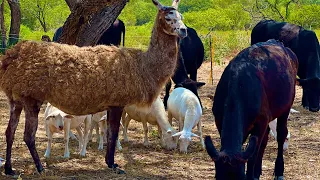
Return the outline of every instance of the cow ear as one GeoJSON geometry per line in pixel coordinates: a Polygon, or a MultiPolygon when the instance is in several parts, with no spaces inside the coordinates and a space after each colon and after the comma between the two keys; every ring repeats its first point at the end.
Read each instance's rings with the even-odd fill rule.
{"type": "Polygon", "coordinates": [[[74,118],[74,116],[67,114],[66,114],[62,117],[70,119],[74,118]]]}
{"type": "Polygon", "coordinates": [[[207,83],[203,82],[197,82],[197,88],[199,88],[205,85],[207,83]]]}
{"type": "Polygon", "coordinates": [[[213,144],[210,136],[206,136],[205,139],[205,147],[208,154],[211,158],[212,160],[216,162],[216,160],[217,162],[219,158],[219,154],[218,152],[214,146],[213,144]]]}

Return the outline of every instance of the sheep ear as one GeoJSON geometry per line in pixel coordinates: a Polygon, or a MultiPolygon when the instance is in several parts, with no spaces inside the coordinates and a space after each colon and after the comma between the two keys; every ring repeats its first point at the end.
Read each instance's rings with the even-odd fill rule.
{"type": "Polygon", "coordinates": [[[65,117],[63,118],[66,118],[71,119],[75,117],[72,115],[66,114],[61,116],[65,117]]]}
{"type": "Polygon", "coordinates": [[[200,136],[198,136],[198,135],[191,132],[191,137],[195,137],[200,138],[200,136]]]}
{"type": "Polygon", "coordinates": [[[173,134],[172,137],[176,137],[182,135],[182,132],[180,132],[173,134]]]}
{"type": "Polygon", "coordinates": [[[160,10],[163,8],[163,4],[162,6],[161,3],[157,0],[152,0],[153,4],[160,10]]]}
{"type": "Polygon", "coordinates": [[[178,9],[178,7],[180,0],[173,0],[172,5],[173,8],[178,9]]]}

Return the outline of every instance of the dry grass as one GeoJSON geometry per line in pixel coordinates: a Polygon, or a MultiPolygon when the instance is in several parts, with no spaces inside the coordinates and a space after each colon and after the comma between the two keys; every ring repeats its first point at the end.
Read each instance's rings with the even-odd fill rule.
{"type": "MultiPolygon", "coordinates": [[[[46,169],[45,174],[39,176],[36,172],[33,161],[23,140],[24,121],[23,114],[17,130],[15,142],[13,146],[13,166],[20,173],[23,179],[60,179],[65,180],[84,179],[214,179],[214,166],[207,154],[201,147],[198,139],[195,139],[189,148],[190,152],[187,154],[180,154],[177,150],[173,151],[168,151],[161,148],[159,138],[155,135],[156,127],[152,127],[149,134],[151,146],[147,148],[143,146],[143,137],[142,124],[131,121],[128,133],[130,143],[123,143],[123,152],[116,152],[115,161],[126,171],[127,175],[117,175],[107,169],[104,161],[105,151],[102,152],[97,150],[98,144],[94,142],[89,143],[87,155],[85,158],[80,158],[77,152],[77,141],[71,141],[71,157],[68,161],[62,158],[64,149],[62,135],[56,135],[54,139],[52,150],[52,156],[47,160],[43,157],[47,142],[45,134],[43,116],[44,110],[42,107],[40,117],[36,143],[38,152],[41,157],[42,162],[46,169]]],[[[305,110],[300,106],[301,102],[301,88],[297,87],[297,94],[293,108],[301,112],[300,114],[292,114],[291,119],[288,123],[292,138],[290,142],[289,149],[285,154],[285,178],[294,180],[311,179],[315,180],[320,179],[320,128],[319,113],[311,113],[305,110]]],[[[204,135],[212,135],[216,144],[219,142],[217,131],[214,124],[214,119],[211,110],[212,103],[208,96],[214,94],[215,88],[220,77],[224,67],[214,67],[214,85],[207,84],[200,91],[201,98],[204,106],[203,125],[203,131],[204,135]]],[[[277,148],[274,140],[270,137],[263,161],[263,174],[261,179],[268,180],[272,178],[277,148]]],[[[2,93],[0,95],[0,112],[1,116],[0,127],[0,157],[5,157],[5,150],[6,146],[5,137],[5,131],[9,117],[7,101],[2,93]]],[[[199,76],[200,81],[208,82],[210,65],[207,61],[201,68],[199,76]]],[[[3,167],[1,171],[0,179],[9,179],[10,177],[3,175],[3,167]]]]}

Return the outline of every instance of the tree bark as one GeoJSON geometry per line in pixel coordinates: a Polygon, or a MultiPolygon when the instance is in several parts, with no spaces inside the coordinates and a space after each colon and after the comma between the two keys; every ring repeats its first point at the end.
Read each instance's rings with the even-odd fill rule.
{"type": "Polygon", "coordinates": [[[71,12],[72,12],[74,7],[75,7],[76,4],[80,2],[80,0],[65,0],[71,12]]]}
{"type": "Polygon", "coordinates": [[[91,46],[95,45],[105,30],[110,27],[110,26],[118,16],[128,1],[129,0],[86,0],[81,3],[76,3],[71,13],[67,19],[62,29],[62,33],[58,42],[69,44],[74,44],[80,46],[91,46]]]}
{"type": "Polygon", "coordinates": [[[5,0],[4,0],[1,2],[0,13],[0,22],[1,38],[1,42],[0,53],[2,53],[2,55],[5,51],[6,45],[6,31],[4,23],[4,4],[5,0]]]}
{"type": "Polygon", "coordinates": [[[11,14],[11,23],[9,35],[8,46],[9,46],[13,45],[17,43],[19,39],[20,28],[21,20],[21,16],[20,5],[19,0],[8,0],[9,6],[10,6],[11,14]]]}

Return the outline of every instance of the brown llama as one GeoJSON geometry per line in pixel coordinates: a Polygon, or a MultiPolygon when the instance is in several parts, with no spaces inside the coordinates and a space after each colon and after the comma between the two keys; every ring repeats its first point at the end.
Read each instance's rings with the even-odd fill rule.
{"type": "Polygon", "coordinates": [[[26,41],[20,42],[7,52],[5,56],[0,57],[1,66],[0,71],[0,88],[7,95],[10,107],[10,118],[6,132],[6,140],[7,144],[5,170],[6,174],[15,175],[11,163],[11,153],[14,136],[22,109],[25,111],[25,125],[24,138],[39,173],[44,170],[35,147],[35,136],[38,124],[38,116],[41,104],[46,101],[65,112],[74,115],[81,115],[94,113],[108,109],[107,152],[105,158],[108,167],[122,173],[114,162],[115,145],[118,136],[121,114],[125,105],[138,104],[142,106],[149,106],[156,98],[165,84],[172,75],[176,66],[177,56],[177,39],[179,35],[182,39],[187,35],[186,28],[182,21],[181,15],[177,10],[179,0],[174,0],[171,7],[161,5],[157,0],[152,0],[158,10],[152,33],[150,45],[146,53],[140,50],[127,48],[118,48],[113,46],[80,47],[54,43],[26,41]]]}

